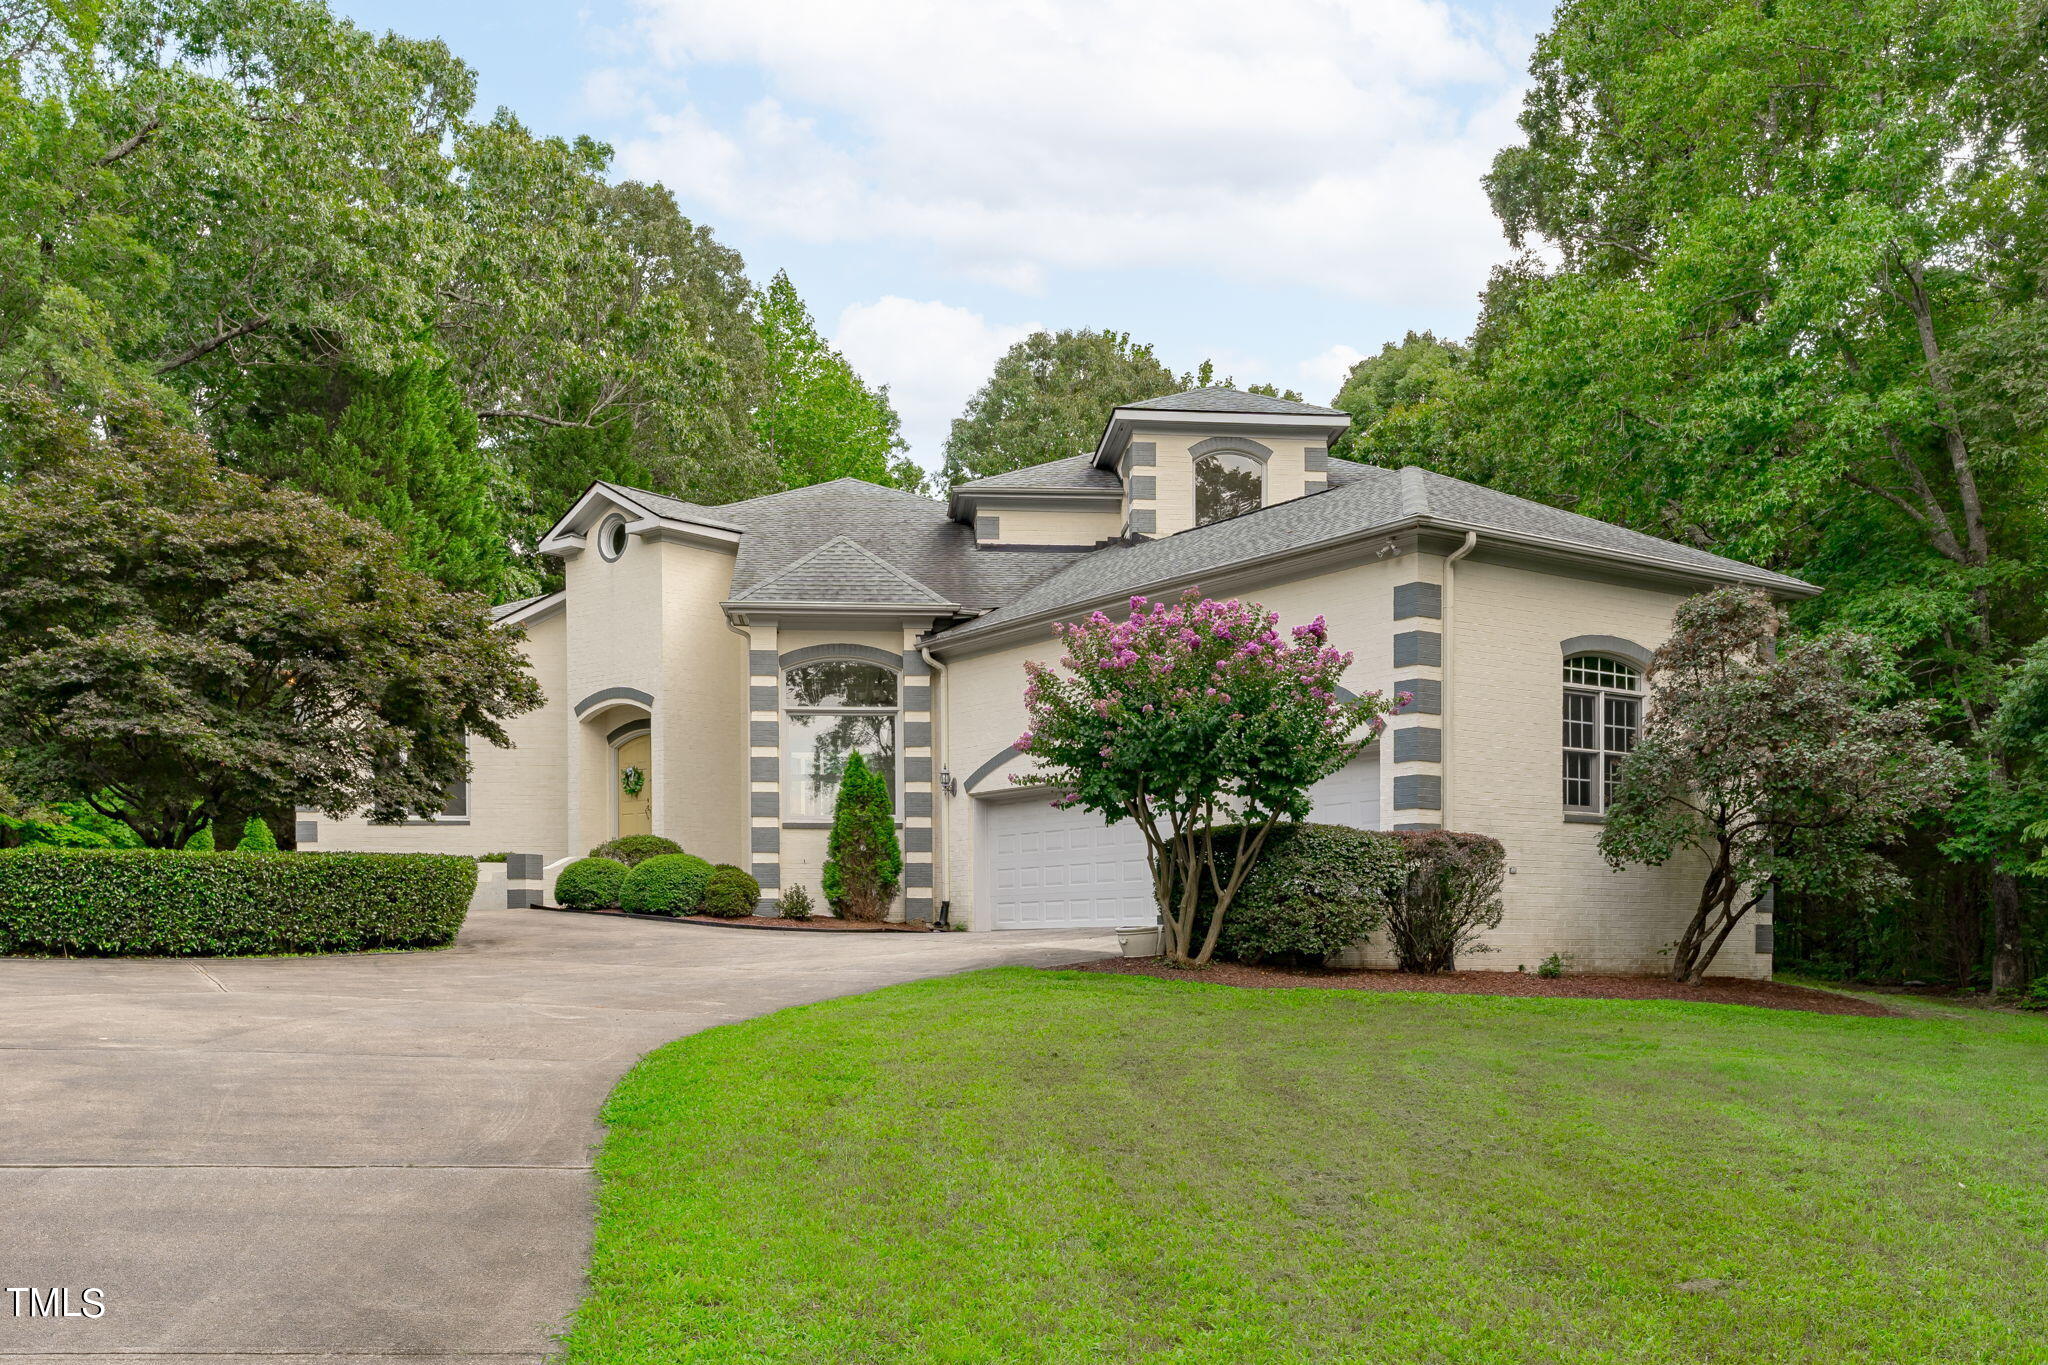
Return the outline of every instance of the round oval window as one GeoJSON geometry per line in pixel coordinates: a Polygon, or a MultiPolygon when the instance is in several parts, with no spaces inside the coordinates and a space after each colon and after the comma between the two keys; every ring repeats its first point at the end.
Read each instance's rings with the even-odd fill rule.
{"type": "Polygon", "coordinates": [[[614,516],[606,520],[600,528],[598,538],[601,555],[608,561],[616,561],[624,554],[627,544],[627,528],[624,518],[614,516]]]}

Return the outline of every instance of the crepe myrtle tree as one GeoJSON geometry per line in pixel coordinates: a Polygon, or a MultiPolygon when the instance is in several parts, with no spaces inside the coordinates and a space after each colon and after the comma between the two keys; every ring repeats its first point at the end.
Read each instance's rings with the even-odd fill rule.
{"type": "Polygon", "coordinates": [[[1180,965],[1203,966],[1209,961],[1228,910],[1277,821],[1304,819],[1310,812],[1309,787],[1335,772],[1375,739],[1394,704],[1376,693],[1347,698],[1337,682],[1352,656],[1330,646],[1322,617],[1282,635],[1276,617],[1255,603],[1208,600],[1191,588],[1176,603],[1132,597],[1128,618],[1116,621],[1101,612],[1053,627],[1067,649],[1057,669],[1031,662],[1025,697],[1030,728],[1015,745],[1038,762],[1038,772],[1014,780],[1059,791],[1055,806],[1087,808],[1110,823],[1129,818],[1145,839],[1167,958],[1180,965]],[[1205,883],[1215,905],[1199,943],[1193,933],[1205,883]]]}
{"type": "Polygon", "coordinates": [[[1843,633],[1780,643],[1784,616],[1760,591],[1730,587],[1689,599],[1678,609],[1672,637],[1656,652],[1649,673],[1652,689],[1640,741],[1620,769],[1599,846],[1610,865],[1662,864],[1690,849],[1704,854],[1706,869],[1697,905],[1671,956],[1671,978],[1697,985],[1738,923],[1762,902],[1772,886],[1827,899],[1878,901],[1903,891],[1905,881],[1881,852],[1915,816],[1947,805],[1963,771],[1962,755],[1930,734],[1927,702],[1886,703],[1896,674],[1895,661],[1870,637],[1843,633]]]}

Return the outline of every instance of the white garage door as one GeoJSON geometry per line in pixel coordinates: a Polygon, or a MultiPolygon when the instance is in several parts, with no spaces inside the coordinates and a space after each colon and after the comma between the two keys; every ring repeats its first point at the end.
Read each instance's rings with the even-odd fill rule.
{"type": "MultiPolygon", "coordinates": [[[[1138,926],[1156,919],[1142,837],[1128,820],[1109,827],[1088,811],[1054,809],[1038,799],[984,806],[997,929],[1138,926]]],[[[1312,788],[1315,821],[1371,829],[1379,826],[1379,770],[1375,750],[1312,788]]]]}
{"type": "Polygon", "coordinates": [[[1129,821],[1106,827],[1098,816],[1079,810],[1055,810],[1039,799],[985,805],[995,926],[1000,929],[1138,926],[1156,920],[1142,837],[1129,821]]]}
{"type": "Polygon", "coordinates": [[[1342,825],[1363,829],[1378,829],[1380,812],[1378,745],[1309,790],[1314,806],[1311,820],[1320,823],[1342,825]]]}

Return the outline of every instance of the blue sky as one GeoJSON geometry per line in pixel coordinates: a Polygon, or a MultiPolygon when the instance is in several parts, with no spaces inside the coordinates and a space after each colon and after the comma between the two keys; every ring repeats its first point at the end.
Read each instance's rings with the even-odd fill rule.
{"type": "Polygon", "coordinates": [[[1549,13],[1547,4],[1452,5],[1434,0],[1079,0],[601,0],[580,9],[515,0],[405,5],[388,0],[339,0],[335,9],[364,27],[441,37],[479,72],[479,114],[504,104],[541,132],[595,134],[616,147],[616,174],[664,181],[688,213],[742,252],[757,280],[786,268],[820,323],[870,382],[889,384],[916,457],[936,467],[947,426],[1005,347],[1036,326],[1117,328],[1150,343],[1177,370],[1211,357],[1240,382],[1271,381],[1326,401],[1350,360],[1415,327],[1464,336],[1489,267],[1508,253],[1477,182],[1494,150],[1510,141],[1529,48],[1549,13]]]}

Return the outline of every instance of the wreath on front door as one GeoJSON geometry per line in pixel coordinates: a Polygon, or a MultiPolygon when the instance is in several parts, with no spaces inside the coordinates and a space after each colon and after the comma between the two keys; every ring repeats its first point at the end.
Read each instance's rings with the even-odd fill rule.
{"type": "Polygon", "coordinates": [[[642,769],[636,766],[628,766],[621,771],[621,788],[628,797],[636,797],[642,793],[647,776],[642,769]]]}

